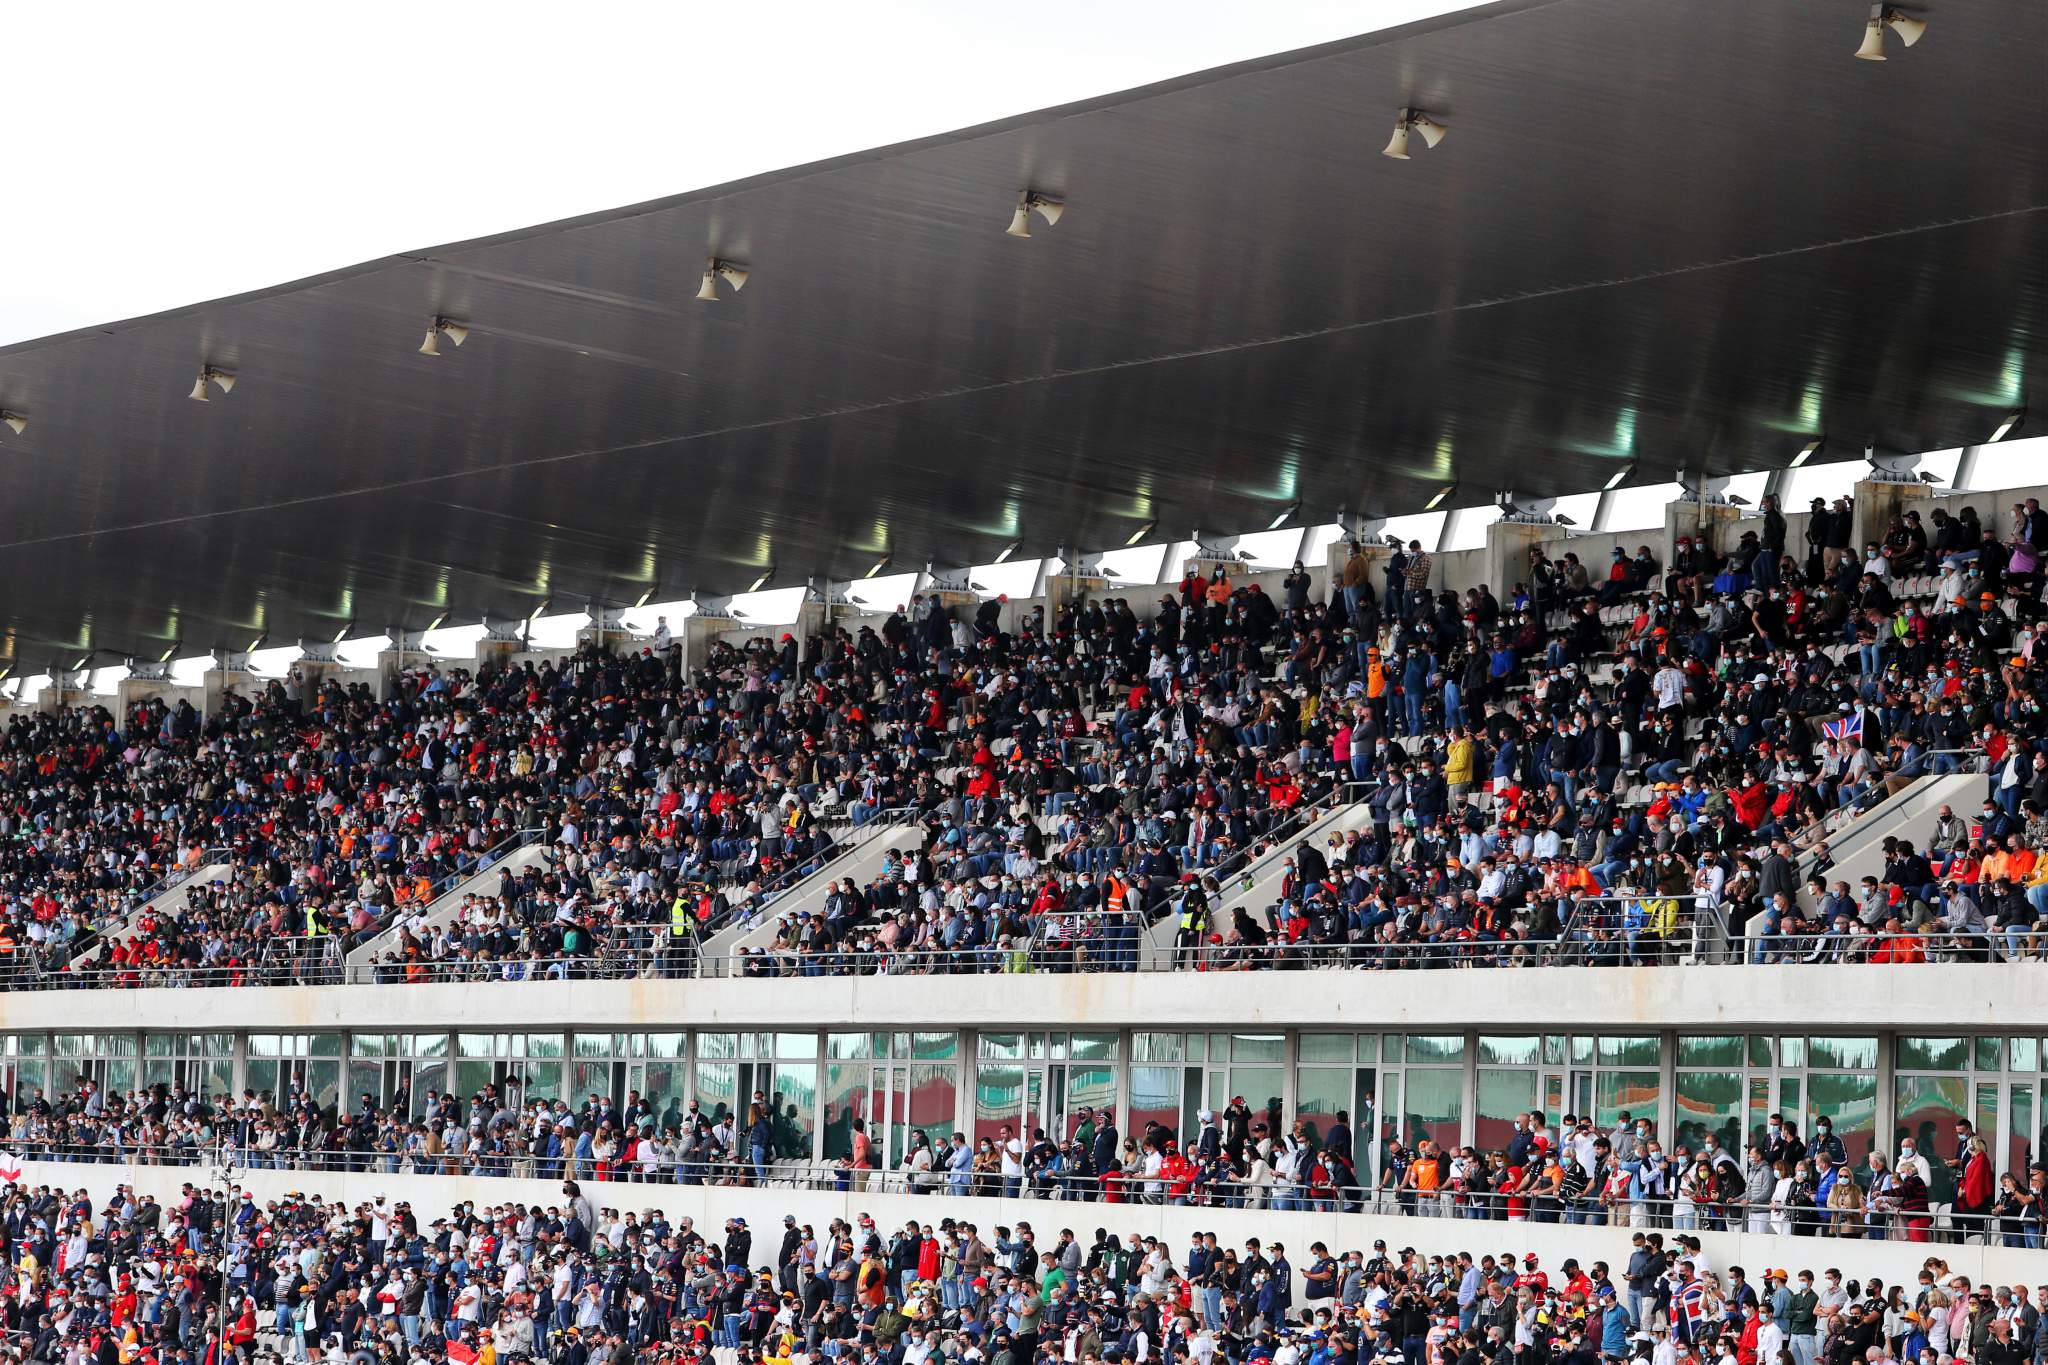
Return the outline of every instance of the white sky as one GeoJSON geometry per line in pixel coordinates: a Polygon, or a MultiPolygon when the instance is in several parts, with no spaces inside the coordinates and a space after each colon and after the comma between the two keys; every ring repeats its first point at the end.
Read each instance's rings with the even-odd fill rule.
{"type": "Polygon", "coordinates": [[[641,201],[1466,8],[1465,0],[1291,0],[1268,6],[1208,0],[876,0],[854,5],[775,0],[714,8],[700,4],[366,3],[343,7],[220,0],[203,6],[20,4],[8,14],[5,101],[13,116],[0,235],[0,342],[16,341],[275,284],[373,258],[641,201]]]}

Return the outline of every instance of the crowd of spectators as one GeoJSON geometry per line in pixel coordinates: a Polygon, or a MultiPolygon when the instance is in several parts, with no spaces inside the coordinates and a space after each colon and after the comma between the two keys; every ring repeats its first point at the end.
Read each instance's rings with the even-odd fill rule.
{"type": "Polygon", "coordinates": [[[671,1095],[536,1097],[514,1079],[462,1096],[437,1091],[329,1105],[301,1090],[206,1096],[163,1085],[110,1097],[90,1083],[53,1098],[36,1089],[0,1127],[0,1136],[20,1155],[102,1164],[135,1161],[186,1165],[226,1159],[249,1167],[704,1185],[804,1184],[862,1190],[887,1187],[915,1194],[1407,1214],[1428,1217],[1922,1241],[1960,1237],[2048,1248],[2048,1163],[1997,1173],[1989,1144],[1960,1118],[1952,1142],[1901,1130],[1896,1153],[1850,1150],[1823,1117],[1809,1137],[1777,1113],[1738,1146],[1734,1131],[1691,1125],[1667,1143],[1647,1116],[1597,1128],[1591,1116],[1519,1114],[1505,1147],[1460,1146],[1386,1127],[1356,1140],[1349,1114],[1284,1120],[1277,1100],[1256,1108],[1237,1096],[1221,1111],[1200,1110],[1189,1133],[1154,1123],[1120,1136],[1112,1112],[1084,1107],[1051,1131],[1003,1126],[979,1135],[908,1130],[895,1170],[880,1170],[880,1149],[852,1110],[824,1117],[839,1160],[813,1165],[810,1124],[782,1095],[756,1091],[742,1113],[671,1095]]]}
{"type": "Polygon", "coordinates": [[[1505,592],[1432,590],[1430,555],[1411,544],[1375,570],[1361,548],[1322,595],[1299,565],[1277,591],[1196,572],[1142,613],[1122,598],[1006,616],[1000,599],[964,615],[922,594],[879,623],[715,647],[685,673],[666,630],[631,653],[585,648],[561,662],[414,671],[381,702],[365,687],[280,680],[204,719],[182,702],[12,718],[0,742],[0,948],[18,981],[111,984],[331,980],[348,948],[375,940],[379,980],[688,972],[712,929],[771,922],[780,893],[884,818],[917,827],[921,842],[776,921],[773,946],[711,969],[756,972],[1134,969],[1147,926],[1170,915],[1188,966],[1631,963],[1697,954],[1704,925],[1754,958],[1909,961],[1928,956],[2038,958],[2048,941],[2048,756],[2039,593],[2048,514],[2020,505],[2005,533],[1942,512],[1930,535],[1910,516],[1861,558],[1836,545],[1830,509],[1816,509],[1804,562],[1783,545],[1785,520],[1767,500],[1761,525],[1724,553],[1683,536],[1672,564],[1618,550],[1606,581],[1534,547],[1528,577],[1505,592]],[[1983,800],[1865,886],[1831,881],[1827,839],[1843,820],[1919,774],[1982,772],[1983,800]],[[431,918],[420,909],[515,844],[528,830],[549,858],[431,918]],[[134,912],[141,891],[217,860],[231,869],[134,912]],[[1282,853],[1292,858],[1271,898],[1245,890],[1282,853]]]}
{"type": "MultiPolygon", "coordinates": [[[[1297,1246],[1260,1234],[1228,1245],[1213,1231],[1195,1231],[1179,1249],[1146,1232],[1037,1228],[1027,1219],[988,1228],[944,1214],[881,1227],[865,1212],[818,1227],[791,1214],[759,1233],[738,1215],[716,1230],[650,1207],[620,1210],[568,1179],[542,1203],[460,1201],[443,1217],[382,1194],[353,1205],[296,1192],[271,1200],[201,1180],[165,1203],[123,1185],[104,1198],[15,1183],[0,1194],[5,1351],[15,1361],[217,1365],[268,1362],[619,1365],[741,1361],[742,1365],[1249,1365],[1582,1365],[1639,1360],[1648,1365],[2022,1365],[2048,1352],[2048,1285],[1978,1285],[1933,1255],[1904,1283],[1846,1277],[1835,1267],[1718,1266],[1695,1236],[1637,1232],[1625,1263],[1566,1256],[1552,1268],[1505,1237],[1490,1250],[1297,1246]]],[[[1464,1233],[1418,1241],[1471,1242],[1464,1233]]]]}

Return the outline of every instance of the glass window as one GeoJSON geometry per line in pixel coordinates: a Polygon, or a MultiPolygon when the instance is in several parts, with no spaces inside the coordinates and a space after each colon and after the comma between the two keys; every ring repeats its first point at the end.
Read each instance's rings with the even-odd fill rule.
{"type": "Polygon", "coordinates": [[[697,1035],[698,1057],[712,1059],[730,1059],[739,1056],[739,1040],[737,1035],[729,1033],[712,1033],[697,1035]]]}
{"type": "Polygon", "coordinates": [[[1361,1034],[1357,1036],[1358,1052],[1358,1061],[1365,1063],[1376,1063],[1379,1059],[1379,1034],[1361,1034]]]}
{"type": "Polygon", "coordinates": [[[1567,1058],[1567,1041],[1563,1035],[1545,1035],[1543,1047],[1543,1060],[1546,1065],[1563,1065],[1567,1058]]]}
{"type": "Polygon", "coordinates": [[[652,1058],[677,1059],[687,1056],[686,1035],[681,1032],[664,1032],[645,1035],[646,1055],[652,1058]]]}
{"type": "Polygon", "coordinates": [[[1015,1132],[1023,1114],[1025,1068],[1017,1065],[983,1063],[976,1068],[973,1141],[978,1144],[983,1138],[999,1138],[1001,1126],[1007,1125],[1015,1132]]]}
{"type": "Polygon", "coordinates": [[[2033,1157],[2030,1146],[2033,1129],[2033,1107],[2034,1085],[2026,1081],[2016,1081],[2011,1086],[2010,1109],[2010,1123],[2006,1133],[2007,1150],[1997,1168],[2002,1172],[2024,1173],[2033,1157]]]}
{"type": "Polygon", "coordinates": [[[1654,1035],[1644,1036],[1601,1037],[1598,1041],[1598,1058],[1600,1066],[1657,1067],[1660,1063],[1660,1039],[1654,1035]]]}
{"type": "Polygon", "coordinates": [[[1333,1034],[1305,1033],[1299,1037],[1299,1060],[1303,1062],[1327,1062],[1350,1063],[1353,1057],[1353,1045],[1352,1036],[1348,1034],[1333,1034]]]}
{"type": "Polygon", "coordinates": [[[714,1121],[733,1113],[738,1090],[738,1068],[736,1063],[728,1061],[700,1062],[694,1071],[693,1095],[702,1113],[714,1121]]]}
{"type": "Polygon", "coordinates": [[[1954,1187],[1953,1173],[1944,1165],[1944,1154],[1954,1146],[1953,1130],[1955,1119],[1972,1117],[1967,1080],[1959,1076],[1899,1076],[1895,1077],[1895,1152],[1901,1142],[1911,1140],[1931,1165],[1930,1198],[1935,1202],[1952,1202],[1954,1187]]]}
{"type": "Polygon", "coordinates": [[[1576,1035],[1571,1038],[1570,1051],[1571,1061],[1574,1066],[1591,1066],[1594,1061],[1594,1041],[1590,1036],[1576,1035]]]}
{"type": "Polygon", "coordinates": [[[1408,1035],[1405,1055],[1410,1063],[1462,1062],[1465,1052],[1465,1043],[1463,1034],[1444,1034],[1440,1035],[1408,1035]]]}
{"type": "Polygon", "coordinates": [[[920,1063],[909,1067],[908,1119],[911,1125],[927,1132],[935,1142],[950,1138],[955,1125],[958,1079],[958,1069],[955,1065],[920,1063]]]}
{"type": "Polygon", "coordinates": [[[2001,1039],[1980,1037],[1975,1040],[1975,1070],[1996,1072],[2001,1069],[2002,1054],[2001,1039]]]}
{"type": "Polygon", "coordinates": [[[1462,1127],[1463,1072],[1452,1068],[1412,1068],[1406,1071],[1404,1137],[1411,1145],[1425,1138],[1447,1146],[1460,1142],[1462,1127]]]}
{"type": "Polygon", "coordinates": [[[1877,1140],[1877,1078],[1874,1070],[1844,1074],[1812,1074],[1807,1077],[1808,1102],[1807,1131],[1823,1117],[1830,1121],[1834,1134],[1843,1142],[1850,1165],[1867,1169],[1869,1155],[1877,1140]]]}
{"type": "Polygon", "coordinates": [[[1076,1033],[1071,1036],[1070,1058],[1076,1062],[1114,1062],[1118,1053],[1118,1035],[1111,1033],[1076,1033]]]}
{"type": "Polygon", "coordinates": [[[1762,1035],[1749,1035],[1749,1064],[1753,1067],[1770,1067],[1774,1061],[1772,1042],[1770,1037],[1762,1035]]]}
{"type": "Polygon", "coordinates": [[[1082,1108],[1098,1109],[1113,1113],[1117,1094],[1117,1069],[1107,1064],[1074,1064],[1067,1069],[1067,1091],[1063,1106],[1057,1115],[1059,1129],[1057,1136],[1063,1137],[1072,1133],[1078,1124],[1078,1115],[1082,1108]]]}
{"type": "Polygon", "coordinates": [[[1129,1131],[1142,1134],[1149,1124],[1156,1122],[1175,1132],[1183,1131],[1181,1121],[1183,1068],[1177,1065],[1135,1065],[1130,1069],[1129,1131]]]}
{"type": "Polygon", "coordinates": [[[834,1059],[865,1059],[887,1055],[886,1036],[863,1032],[859,1033],[833,1033],[827,1035],[827,1057],[834,1059]]]}
{"type": "MultiPolygon", "coordinates": [[[[1233,1065],[1229,1070],[1231,1097],[1243,1096],[1251,1110],[1253,1125],[1266,1120],[1277,1130],[1283,1111],[1284,1068],[1277,1066],[1249,1066],[1233,1065]]],[[[1277,1139],[1283,1135],[1276,1130],[1272,1135],[1277,1139]]]]}
{"type": "Polygon", "coordinates": [[[774,1066],[769,1105],[775,1152],[778,1159],[809,1161],[812,1156],[812,1136],[815,1129],[818,1097],[817,1064],[806,1061],[781,1061],[774,1066]]]}
{"type": "Polygon", "coordinates": [[[797,1060],[815,1059],[818,1054],[818,1043],[816,1034],[806,1033],[779,1033],[774,1035],[774,1054],[777,1058],[797,1060]]]}
{"type": "Polygon", "coordinates": [[[1324,1066],[1298,1068],[1296,1074],[1296,1117],[1307,1121],[1319,1140],[1323,1140],[1340,1112],[1348,1116],[1352,1101],[1354,1079],[1352,1070],[1347,1067],[1324,1066]]]}
{"type": "Polygon", "coordinates": [[[978,1035],[979,1055],[984,1058],[1003,1060],[1020,1059],[1024,1056],[1024,1043],[1021,1035],[1016,1033],[998,1033],[984,1032],[978,1035]]]}
{"type": "Polygon", "coordinates": [[[1537,1107],[1538,1074],[1532,1070],[1481,1066],[1477,1071],[1475,1145],[1481,1152],[1501,1150],[1507,1147],[1515,1134],[1515,1117],[1537,1107]]]}
{"type": "Polygon", "coordinates": [[[1503,1036],[1499,1035],[1481,1035],[1478,1041],[1478,1061],[1481,1066],[1535,1066],[1540,1054],[1540,1040],[1534,1035],[1503,1036]]]}
{"type": "MultiPolygon", "coordinates": [[[[844,1159],[851,1156],[851,1122],[856,1117],[868,1117],[873,1070],[867,1065],[827,1064],[824,1068],[824,1085],[822,1115],[824,1133],[823,1156],[827,1161],[844,1159]]],[[[866,1035],[837,1035],[841,1037],[857,1037],[866,1035]]]]}
{"type": "Polygon", "coordinates": [[[1802,1069],[1805,1065],[1805,1037],[1786,1037],[1779,1040],[1779,1063],[1782,1069],[1802,1069]]]}
{"type": "Polygon", "coordinates": [[[1133,1057],[1136,1062],[1179,1062],[1182,1057],[1182,1035],[1175,1033],[1161,1033],[1142,1032],[1133,1034],[1133,1057]]]}
{"type": "Polygon", "coordinates": [[[1878,1063],[1878,1045],[1876,1037],[1816,1037],[1809,1039],[1809,1066],[1816,1069],[1867,1071],[1874,1076],[1878,1063]]]}
{"type": "Polygon", "coordinates": [[[1230,1057],[1233,1062],[1277,1062],[1284,1059],[1284,1036],[1277,1034],[1239,1034],[1232,1036],[1230,1057]]]}
{"type": "Polygon", "coordinates": [[[2036,1038],[2016,1038],[2009,1039],[2009,1044],[2012,1070],[2028,1073],[2039,1068],[2039,1044],[2036,1038]]]}
{"type": "Polygon", "coordinates": [[[1604,1130],[1614,1127],[1623,1111],[1632,1117],[1656,1117],[1661,1091],[1661,1075],[1658,1071],[1604,1070],[1599,1073],[1596,1086],[1594,1119],[1597,1128],[1604,1130]]]}
{"type": "Polygon", "coordinates": [[[1719,1136],[1722,1147],[1732,1152],[1741,1150],[1744,1115],[1744,1077],[1740,1071],[1678,1071],[1676,1077],[1675,1134],[1666,1152],[1673,1151],[1682,1144],[1688,1152],[1697,1152],[1705,1135],[1710,1132],[1719,1136]]]}
{"type": "Polygon", "coordinates": [[[1707,1036],[1680,1036],[1677,1045],[1677,1062],[1680,1067],[1739,1067],[1743,1064],[1745,1052],[1744,1039],[1739,1035],[1711,1035],[1707,1036]]]}
{"type": "Polygon", "coordinates": [[[1900,1070],[1960,1071],[1965,1068],[1969,1053],[1969,1041],[1959,1037],[1901,1037],[1897,1041],[1897,1065],[1900,1070]]]}

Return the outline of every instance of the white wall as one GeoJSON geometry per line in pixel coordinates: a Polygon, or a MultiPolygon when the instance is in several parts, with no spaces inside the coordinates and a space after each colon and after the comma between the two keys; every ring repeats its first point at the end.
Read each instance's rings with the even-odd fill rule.
{"type": "MultiPolygon", "coordinates": [[[[1178,1258],[1195,1230],[1215,1231],[1223,1245],[1241,1245],[1250,1237],[1283,1242],[1298,1272],[1306,1266],[1308,1246],[1320,1239],[1335,1252],[1369,1249],[1375,1240],[1432,1254],[1534,1253],[1553,1275],[1567,1256],[1587,1264],[1604,1258],[1618,1275],[1631,1253],[1628,1229],[1352,1214],[1286,1212],[826,1191],[584,1182],[583,1190],[596,1206],[626,1212],[658,1207],[673,1218],[687,1216],[714,1238],[730,1216],[744,1217],[753,1233],[757,1263],[777,1247],[784,1214],[821,1228],[835,1216],[851,1222],[866,1211],[885,1232],[910,1220],[965,1219],[991,1237],[994,1227],[1030,1222],[1042,1250],[1054,1244],[1061,1228],[1071,1228],[1086,1246],[1098,1226],[1115,1233],[1128,1245],[1135,1234],[1162,1237],[1178,1258]]],[[[2035,1283],[2044,1268],[2043,1253],[1987,1247],[1801,1238],[1707,1232],[1699,1234],[1714,1268],[1743,1265],[1754,1281],[1765,1266],[1840,1270],[1849,1277],[1911,1283],[1927,1253],[1935,1252],[1976,1283],[2035,1283]]],[[[554,1181],[249,1170],[238,1183],[262,1203],[294,1191],[355,1205],[379,1195],[409,1201],[423,1223],[468,1200],[481,1209],[515,1200],[524,1205],[560,1203],[562,1186],[554,1181]]],[[[76,1164],[25,1161],[23,1183],[86,1191],[98,1202],[122,1182],[163,1202],[176,1200],[185,1181],[205,1182],[207,1168],[76,1164]]]]}
{"type": "Polygon", "coordinates": [[[1971,1031],[2018,1032],[2048,1028],[2048,1000],[2038,964],[1736,966],[1433,971],[1153,972],[1130,974],[666,980],[637,979],[493,984],[190,989],[0,993],[0,1031],[118,1026],[137,1029],[395,1030],[433,1026],[457,1029],[537,1024],[628,1029],[650,1026],[770,1028],[792,1020],[827,1029],[932,1021],[950,1027],[1063,1026],[1233,1027],[1637,1029],[1654,1028],[1971,1031]]]}

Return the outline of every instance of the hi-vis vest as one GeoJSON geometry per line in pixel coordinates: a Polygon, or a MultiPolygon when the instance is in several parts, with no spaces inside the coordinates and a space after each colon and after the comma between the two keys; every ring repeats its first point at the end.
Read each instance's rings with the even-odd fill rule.
{"type": "Polygon", "coordinates": [[[1199,932],[1203,927],[1207,912],[1206,898],[1199,890],[1191,891],[1183,898],[1179,922],[1179,928],[1184,931],[1199,932]]]}
{"type": "Polygon", "coordinates": [[[694,926],[694,915],[692,907],[684,895],[678,894],[671,905],[671,935],[678,937],[687,937],[692,933],[694,926]]]}
{"type": "Polygon", "coordinates": [[[1126,907],[1127,890],[1125,882],[1120,877],[1112,876],[1109,881],[1109,887],[1107,895],[1106,908],[1109,913],[1122,914],[1126,907]]]}

